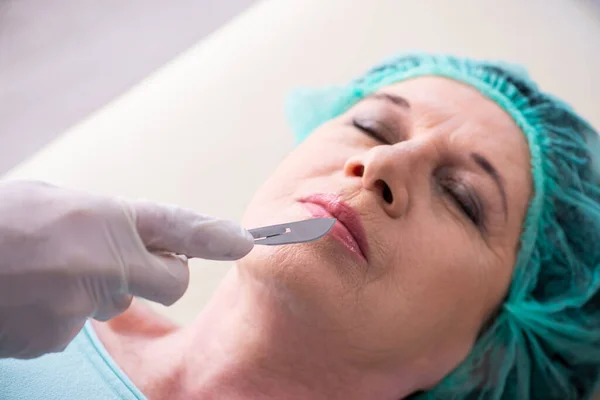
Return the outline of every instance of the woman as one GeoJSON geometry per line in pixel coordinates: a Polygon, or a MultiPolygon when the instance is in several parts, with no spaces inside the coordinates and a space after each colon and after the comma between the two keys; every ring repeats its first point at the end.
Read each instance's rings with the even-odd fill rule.
{"type": "Polygon", "coordinates": [[[599,278],[600,264],[600,198],[596,133],[565,104],[538,90],[522,73],[507,66],[445,56],[409,55],[385,63],[345,87],[303,93],[292,106],[292,121],[302,144],[284,161],[256,195],[245,214],[244,226],[257,226],[333,214],[339,220],[331,233],[319,241],[291,246],[257,247],[233,268],[193,325],[179,328],[136,301],[127,313],[107,323],[91,322],[64,353],[35,360],[0,362],[0,383],[10,398],[44,393],[43,398],[206,399],[399,399],[407,397],[445,399],[578,399],[591,397],[599,378],[600,354],[599,278]]]}

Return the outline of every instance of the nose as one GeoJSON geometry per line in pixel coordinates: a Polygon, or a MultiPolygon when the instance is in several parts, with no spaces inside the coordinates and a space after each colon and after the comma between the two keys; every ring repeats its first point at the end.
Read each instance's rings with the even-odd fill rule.
{"type": "Polygon", "coordinates": [[[419,182],[429,182],[429,180],[424,181],[423,177],[430,176],[433,169],[435,153],[434,146],[425,142],[421,143],[411,140],[393,145],[383,145],[374,147],[365,153],[348,159],[344,168],[345,175],[361,179],[363,188],[377,194],[382,206],[388,215],[393,218],[398,218],[406,213],[410,205],[411,198],[417,195],[413,191],[418,189],[419,182]]]}

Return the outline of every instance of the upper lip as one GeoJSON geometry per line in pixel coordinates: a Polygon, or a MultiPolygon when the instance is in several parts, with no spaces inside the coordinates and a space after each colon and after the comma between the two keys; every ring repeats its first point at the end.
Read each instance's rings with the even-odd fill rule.
{"type": "Polygon", "coordinates": [[[359,215],[350,205],[346,203],[337,195],[317,194],[305,197],[300,200],[302,202],[309,202],[318,205],[322,207],[342,224],[345,226],[356,242],[363,256],[367,259],[368,249],[368,243],[366,234],[359,215]]]}

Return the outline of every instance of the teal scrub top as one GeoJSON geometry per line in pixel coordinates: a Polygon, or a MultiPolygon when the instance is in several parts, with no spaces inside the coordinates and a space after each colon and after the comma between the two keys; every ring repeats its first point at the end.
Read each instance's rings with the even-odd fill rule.
{"type": "Polygon", "coordinates": [[[76,337],[62,353],[48,354],[36,359],[26,360],[4,359],[0,361],[0,400],[30,400],[34,399],[55,400],[83,399],[88,400],[108,400],[112,399],[133,400],[148,400],[136,387],[112,359],[96,335],[89,321],[76,337]]]}

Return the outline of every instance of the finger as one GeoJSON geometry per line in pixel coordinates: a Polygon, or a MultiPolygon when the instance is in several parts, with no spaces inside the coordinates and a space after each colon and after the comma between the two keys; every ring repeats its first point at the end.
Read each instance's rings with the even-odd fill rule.
{"type": "Polygon", "coordinates": [[[161,251],[182,254],[192,257],[217,260],[233,260],[241,258],[248,254],[255,244],[251,234],[234,222],[202,215],[186,209],[176,207],[160,205],[149,202],[135,202],[129,203],[134,215],[138,232],[147,248],[152,251],[161,251]]]}
{"type": "Polygon", "coordinates": [[[189,269],[185,258],[170,254],[157,254],[149,253],[144,265],[129,266],[129,289],[131,295],[144,298],[148,300],[160,303],[166,306],[170,306],[182,297],[186,290],[189,284],[189,269]]]}
{"type": "Polygon", "coordinates": [[[0,316],[2,319],[0,326],[0,358],[4,358],[9,357],[19,359],[29,359],[36,358],[50,351],[56,343],[53,342],[54,336],[52,331],[48,336],[47,331],[51,329],[53,320],[47,312],[42,312],[39,307],[32,305],[26,305],[24,306],[5,308],[0,308],[0,316]],[[43,335],[38,334],[43,331],[43,335]]]}
{"type": "Polygon", "coordinates": [[[129,308],[132,302],[133,297],[130,295],[121,294],[115,296],[107,302],[101,305],[97,310],[91,317],[99,321],[107,321],[119,315],[129,308]]]}
{"type": "Polygon", "coordinates": [[[29,305],[10,309],[8,313],[0,308],[0,314],[3,324],[0,328],[0,358],[9,357],[26,360],[36,358],[49,353],[62,352],[79,332],[85,323],[85,319],[73,319],[67,320],[57,319],[55,314],[45,306],[29,305]]]}
{"type": "Polygon", "coordinates": [[[27,358],[30,353],[34,353],[31,348],[31,338],[29,337],[33,331],[29,330],[29,325],[25,322],[28,316],[20,317],[23,307],[12,307],[7,309],[0,307],[0,359],[7,358],[27,358]]]}
{"type": "Polygon", "coordinates": [[[57,336],[55,345],[50,349],[49,353],[59,353],[64,351],[81,331],[85,325],[86,319],[75,319],[62,324],[58,329],[60,330],[60,336],[57,336]]]}

